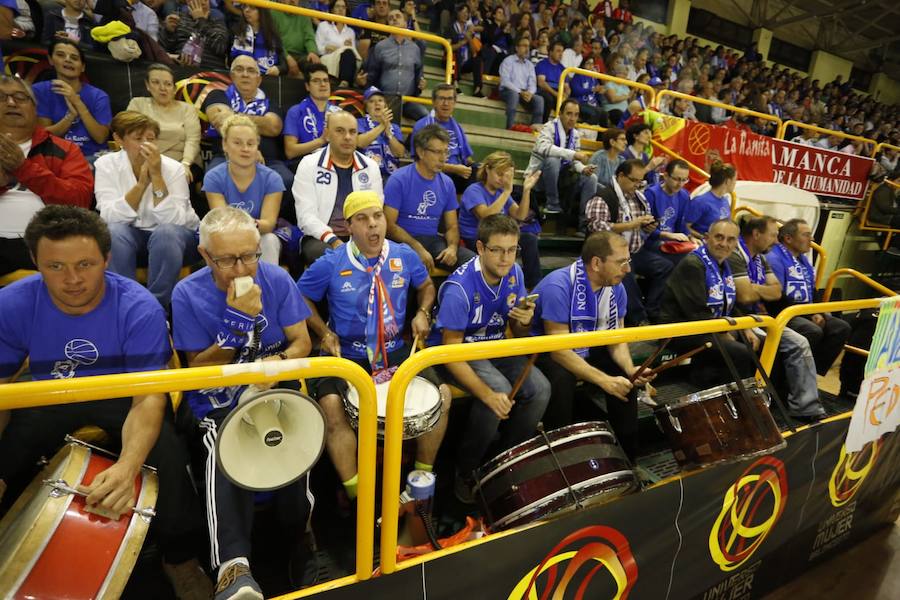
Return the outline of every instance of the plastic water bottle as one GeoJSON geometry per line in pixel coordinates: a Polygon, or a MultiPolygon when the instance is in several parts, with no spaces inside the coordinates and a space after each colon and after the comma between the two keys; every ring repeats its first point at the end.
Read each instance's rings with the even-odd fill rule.
{"type": "Polygon", "coordinates": [[[411,545],[418,545],[432,541],[432,545],[436,544],[431,522],[432,508],[436,477],[433,473],[421,470],[413,470],[407,477],[407,484],[404,492],[401,496],[401,503],[412,502],[412,514],[408,514],[405,520],[405,533],[402,537],[406,538],[411,545]]]}

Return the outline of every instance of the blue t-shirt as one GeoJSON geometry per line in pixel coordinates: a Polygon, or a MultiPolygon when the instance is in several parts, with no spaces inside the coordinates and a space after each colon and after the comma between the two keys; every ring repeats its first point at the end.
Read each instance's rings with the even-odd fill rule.
{"type": "MultiPolygon", "coordinates": [[[[379,166],[384,179],[400,168],[400,163],[399,158],[394,155],[390,148],[387,137],[383,131],[366,148],[362,150],[363,154],[374,160],[379,166]]],[[[377,127],[379,123],[375,122],[368,116],[358,118],[358,134],[361,135],[366,133],[377,127]]],[[[402,144],[404,140],[399,124],[391,123],[391,129],[394,137],[402,144]]]]}
{"type": "MultiPolygon", "coordinates": [[[[69,111],[64,97],[52,91],[52,81],[47,80],[34,84],[33,88],[37,102],[37,116],[49,119],[54,123],[62,119],[69,111]]],[[[79,95],[93,117],[101,125],[108,126],[112,118],[109,96],[103,91],[93,86],[83,83],[79,95]]],[[[80,117],[76,116],[75,120],[62,137],[78,145],[81,149],[84,156],[89,157],[101,150],[107,149],[107,143],[98,143],[94,141],[80,117]]]]}
{"type": "Polygon", "coordinates": [[[686,210],[691,201],[688,191],[681,189],[673,195],[667,194],[660,183],[646,190],[644,194],[653,215],[659,222],[658,231],[663,232],[688,234],[684,221],[686,210]]]}
{"type": "MultiPolygon", "coordinates": [[[[172,299],[173,333],[175,348],[185,352],[201,352],[216,343],[226,306],[226,294],[215,286],[210,267],[204,267],[178,283],[174,289],[172,299]]],[[[260,286],[263,309],[255,319],[260,327],[261,342],[258,357],[274,355],[286,348],[290,344],[284,334],[284,329],[307,319],[311,313],[303,298],[297,291],[289,274],[278,266],[259,262],[254,280],[260,286]]],[[[203,389],[184,393],[196,417],[202,418],[214,409],[232,406],[245,386],[229,386],[203,389]]],[[[237,363],[246,357],[250,347],[244,346],[237,355],[237,363]]]]}
{"type": "Polygon", "coordinates": [[[409,138],[411,156],[415,159],[416,153],[414,141],[416,133],[427,125],[436,124],[440,126],[446,130],[450,138],[448,146],[448,151],[447,164],[467,164],[468,159],[473,156],[473,152],[466,135],[459,123],[452,117],[447,121],[441,121],[437,120],[433,110],[429,115],[418,120],[415,124],[409,138]]]}
{"type": "Polygon", "coordinates": [[[795,303],[810,303],[814,301],[816,289],[815,280],[815,271],[807,256],[802,254],[798,257],[794,257],[792,253],[782,244],[778,243],[765,255],[769,266],[781,284],[784,295],[795,303]]]}
{"type": "Polygon", "coordinates": [[[9,377],[16,373],[25,358],[29,358],[31,376],[36,380],[44,380],[165,369],[171,354],[164,311],[159,303],[147,289],[132,280],[106,271],[104,297],[96,308],[84,315],[68,315],[59,310],[53,302],[41,275],[33,275],[0,290],[0,377],[9,377]]]}
{"type": "Polygon", "coordinates": [[[588,104],[592,106],[599,106],[594,89],[598,83],[597,79],[585,75],[575,74],[570,81],[571,92],[571,96],[575,98],[578,102],[588,104]]]}
{"type": "Polygon", "coordinates": [[[526,294],[523,272],[516,262],[509,273],[495,286],[488,285],[483,276],[479,257],[475,257],[459,267],[441,286],[438,296],[439,310],[432,334],[429,338],[429,345],[439,345],[442,341],[442,331],[446,329],[464,332],[464,342],[471,342],[504,339],[509,312],[526,294]]]}
{"type": "MultiPolygon", "coordinates": [[[[477,182],[468,186],[461,197],[458,221],[461,239],[472,240],[477,238],[477,229],[480,221],[474,211],[475,207],[482,205],[488,206],[494,203],[502,193],[502,189],[497,190],[494,194],[490,194],[481,182],[477,182]]],[[[511,194],[501,210],[501,214],[508,214],[513,202],[511,194]]]]}
{"type": "Polygon", "coordinates": [[[685,213],[684,222],[691,225],[695,230],[701,233],[706,233],[713,222],[730,217],[731,204],[729,196],[720,197],[715,195],[712,191],[709,191],[696,197],[691,200],[685,213]]]}
{"type": "Polygon", "coordinates": [[[284,120],[283,135],[296,137],[299,143],[307,143],[322,136],[325,124],[325,112],[334,112],[340,109],[329,101],[324,111],[320,112],[312,98],[309,96],[289,109],[284,120]]]}
{"type": "Polygon", "coordinates": [[[535,68],[535,73],[536,77],[543,75],[546,77],[546,83],[554,90],[558,90],[560,79],[565,68],[562,63],[552,64],[549,58],[546,58],[538,62],[535,68]]]}
{"type": "MultiPolygon", "coordinates": [[[[13,17],[17,16],[19,11],[18,10],[17,2],[14,0],[0,0],[0,7],[4,7],[10,9],[13,17]]],[[[0,46],[0,68],[5,68],[3,54],[2,50],[2,46],[0,46]]]]}
{"type": "MultiPolygon", "coordinates": [[[[340,340],[342,356],[357,359],[366,358],[366,319],[372,275],[366,269],[376,263],[377,259],[370,259],[366,265],[361,264],[352,254],[348,243],[335,250],[329,249],[304,272],[296,284],[303,296],[316,303],[326,297],[330,312],[329,325],[340,340]]],[[[410,281],[416,289],[428,279],[428,273],[420,259],[409,246],[388,241],[389,247],[388,256],[382,268],[381,276],[388,290],[396,322],[401,325],[405,322],[410,281]]],[[[402,337],[399,333],[395,338],[386,340],[385,346],[388,353],[402,348],[404,344],[402,337]]]]}
{"type": "Polygon", "coordinates": [[[437,235],[441,218],[444,213],[457,210],[456,190],[452,180],[445,174],[439,173],[431,180],[427,180],[418,173],[415,163],[401,168],[391,176],[384,188],[385,205],[398,210],[397,224],[411,235],[437,235]]]}
{"type": "MultiPolygon", "coordinates": [[[[574,286],[571,276],[570,267],[563,267],[552,272],[541,280],[539,284],[534,288],[533,293],[539,294],[532,323],[532,335],[545,335],[543,320],[570,325],[571,317],[572,294],[574,286]]],[[[623,320],[627,312],[627,296],[623,283],[612,287],[612,302],[615,302],[618,320],[623,320]]],[[[601,288],[594,292],[595,300],[598,304],[596,331],[607,329],[609,311],[604,311],[600,302],[601,296],[606,288],[601,288]]]]}
{"type": "MultiPolygon", "coordinates": [[[[238,56],[250,56],[255,60],[262,74],[265,75],[269,69],[278,65],[279,59],[277,50],[268,50],[263,32],[261,30],[253,34],[252,40],[246,34],[242,35],[235,35],[231,49],[230,54],[232,60],[238,56]]],[[[248,27],[248,32],[252,34],[252,30],[248,27]]]]}
{"type": "Polygon", "coordinates": [[[259,219],[263,202],[266,195],[277,192],[283,192],[285,188],[282,178],[273,170],[263,165],[256,164],[256,174],[253,180],[246,190],[242,192],[238,189],[228,172],[228,166],[227,162],[218,165],[206,173],[203,182],[202,191],[222,194],[229,205],[243,210],[255,219],[259,219]]]}

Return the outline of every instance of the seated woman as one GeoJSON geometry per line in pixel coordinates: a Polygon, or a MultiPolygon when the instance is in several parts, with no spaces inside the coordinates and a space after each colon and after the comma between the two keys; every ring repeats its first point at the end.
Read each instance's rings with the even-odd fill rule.
{"type": "Polygon", "coordinates": [[[173,71],[166,65],[155,63],[148,66],[144,82],[150,97],[133,97],[129,103],[127,110],[141,113],[155,120],[160,125],[160,131],[156,141],[160,153],[182,164],[189,182],[201,173],[199,165],[195,163],[199,154],[201,132],[200,123],[196,108],[192,104],[175,99],[175,92],[173,71]],[[196,172],[192,175],[192,167],[196,172]]]}
{"type": "Polygon", "coordinates": [[[187,182],[183,167],[179,162],[160,154],[156,142],[160,127],[154,120],[138,112],[122,111],[111,120],[114,140],[122,150],[99,157],[95,164],[95,193],[99,214],[108,223],[111,236],[111,254],[108,270],[135,280],[138,263],[146,256],[148,268],[147,288],[164,307],[168,306],[182,266],[198,260],[196,231],[200,221],[190,204],[187,182]]]}
{"type": "MultiPolygon", "coordinates": [[[[607,126],[607,114],[601,107],[597,96],[605,91],[604,81],[586,75],[575,74],[570,81],[571,95],[579,102],[581,121],[593,125],[607,126]]],[[[595,71],[595,63],[592,55],[583,59],[581,68],[591,71],[595,71]]]]}
{"type": "MultiPolygon", "coordinates": [[[[342,23],[321,20],[318,25],[316,32],[316,43],[321,62],[327,67],[330,76],[338,80],[338,87],[345,87],[354,83],[359,66],[363,60],[356,49],[356,37],[353,28],[342,23]]],[[[346,17],[347,13],[347,0],[332,0],[330,13],[346,17]]]]}
{"type": "Polygon", "coordinates": [[[112,118],[109,97],[104,91],[81,81],[81,77],[85,70],[84,53],[74,40],[58,38],[52,41],[49,48],[49,62],[55,71],[56,79],[36,83],[33,88],[37,101],[37,122],[52,134],[70,141],[78,145],[90,163],[96,153],[107,148],[106,142],[109,132],[109,124],[112,118]]]}
{"type": "Polygon", "coordinates": [[[285,187],[282,179],[278,173],[258,162],[260,137],[255,123],[245,115],[236,114],[227,118],[221,127],[222,145],[227,161],[211,169],[204,177],[203,190],[206,194],[210,209],[230,205],[244,210],[255,219],[260,235],[261,260],[278,266],[281,247],[280,239],[272,232],[275,228],[285,187]]]}
{"type": "Polygon", "coordinates": [[[266,9],[262,9],[246,4],[241,4],[241,17],[235,26],[230,54],[231,59],[244,54],[255,59],[262,75],[277,76],[283,71],[287,70],[281,40],[270,14],[266,9]]]}
{"type": "Polygon", "coordinates": [[[538,237],[540,226],[534,216],[530,214],[530,192],[541,176],[541,171],[527,173],[524,180],[521,200],[517,203],[512,197],[515,163],[508,152],[496,151],[485,157],[478,171],[478,181],[467,187],[461,198],[459,212],[459,224],[460,236],[469,249],[475,250],[478,226],[481,219],[494,214],[506,214],[516,219],[520,223],[521,235],[519,241],[526,289],[533,289],[541,279],[540,258],[538,248],[538,237]]]}
{"type": "Polygon", "coordinates": [[[731,218],[731,194],[734,190],[737,180],[737,171],[732,165],[716,160],[711,164],[709,183],[711,189],[705,193],[693,198],[687,208],[684,219],[690,234],[700,239],[705,238],[711,224],[718,220],[731,218]]]}

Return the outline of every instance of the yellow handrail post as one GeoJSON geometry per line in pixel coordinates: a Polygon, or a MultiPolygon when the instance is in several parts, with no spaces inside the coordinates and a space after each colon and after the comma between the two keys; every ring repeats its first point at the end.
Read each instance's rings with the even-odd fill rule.
{"type": "Polygon", "coordinates": [[[657,102],[664,97],[670,96],[670,97],[682,99],[714,107],[723,108],[733,112],[766,120],[775,123],[779,129],[782,124],[782,120],[776,116],[747,109],[731,105],[716,101],[690,95],[675,91],[665,89],[659,92],[656,97],[657,102]]]}
{"type": "Polygon", "coordinates": [[[565,98],[564,91],[566,79],[571,75],[576,74],[584,75],[596,79],[617,83],[634,89],[638,89],[650,93],[650,101],[647,106],[652,106],[655,101],[656,92],[651,86],[593,71],[574,67],[566,67],[561,74],[557,92],[557,98],[555,111],[558,116],[562,103],[565,98]]]}
{"type": "Polygon", "coordinates": [[[366,29],[372,29],[390,34],[398,33],[411,38],[421,39],[427,42],[437,43],[443,47],[446,53],[445,78],[446,83],[452,83],[453,75],[453,52],[451,44],[447,39],[432,34],[411,30],[399,28],[370,21],[353,18],[265,0],[241,0],[242,3],[266,9],[301,15],[322,20],[337,22],[366,29]]]}
{"type": "Polygon", "coordinates": [[[399,367],[393,377],[388,391],[384,446],[384,471],[382,489],[381,573],[389,574],[397,570],[397,544],[399,505],[397,495],[400,488],[400,472],[403,408],[407,387],[413,377],[423,369],[437,364],[523,355],[589,346],[596,346],[745,329],[756,327],[771,328],[775,322],[772,317],[764,316],[758,321],[751,317],[740,317],[731,322],[720,319],[583,333],[509,339],[494,341],[431,347],[418,352],[399,367]]]}
{"type": "Polygon", "coordinates": [[[828,135],[832,135],[846,139],[858,141],[876,146],[877,142],[872,139],[853,135],[808,124],[793,120],[787,120],[780,124],[777,139],[784,139],[784,134],[788,126],[792,125],[800,128],[828,135]]]}
{"type": "Polygon", "coordinates": [[[684,158],[673,150],[667,147],[656,140],[651,139],[651,143],[653,147],[658,149],[673,158],[685,161],[688,165],[689,169],[696,172],[703,177],[707,179],[710,177],[709,173],[693,163],[684,158]]]}
{"type": "Polygon", "coordinates": [[[330,357],[317,357],[237,364],[105,375],[58,380],[47,380],[5,384],[0,384],[0,411],[21,408],[80,402],[226,386],[244,385],[314,377],[335,376],[346,380],[358,390],[360,403],[358,464],[359,474],[359,494],[357,504],[357,533],[356,580],[370,579],[372,573],[374,546],[375,457],[376,453],[377,419],[376,391],[371,376],[359,366],[345,359],[330,357]]]}
{"type": "Polygon", "coordinates": [[[888,296],[896,296],[896,292],[874,280],[862,273],[852,268],[842,268],[835,270],[829,277],[823,295],[823,302],[828,302],[830,298],[835,283],[838,278],[846,276],[854,277],[867,285],[879,293],[888,296]]]}

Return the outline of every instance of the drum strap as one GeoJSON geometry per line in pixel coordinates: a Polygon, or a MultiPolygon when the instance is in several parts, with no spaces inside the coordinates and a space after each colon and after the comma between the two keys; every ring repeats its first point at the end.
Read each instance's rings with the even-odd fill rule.
{"type": "Polygon", "coordinates": [[[766,389],[773,399],[778,408],[781,415],[792,433],[795,432],[794,420],[790,418],[785,406],[770,379],[769,375],[763,367],[758,356],[755,352],[751,352],[752,358],[766,386],[766,389]]]}
{"type": "MultiPolygon", "coordinates": [[[[712,338],[724,361],[739,391],[739,400],[740,407],[744,413],[751,416],[758,431],[765,431],[766,429],[761,417],[758,413],[751,400],[748,392],[728,352],[725,350],[720,338],[723,334],[713,333],[712,338]]],[[[751,353],[755,358],[755,353],[751,348],[751,353]]]]}

